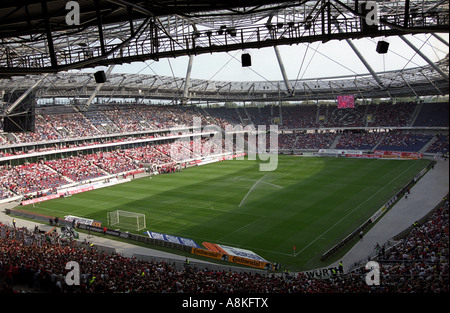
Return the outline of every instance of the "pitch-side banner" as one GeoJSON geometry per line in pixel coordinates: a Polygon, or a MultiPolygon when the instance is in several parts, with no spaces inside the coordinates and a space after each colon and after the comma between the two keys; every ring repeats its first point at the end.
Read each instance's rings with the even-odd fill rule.
{"type": "Polygon", "coordinates": [[[375,150],[374,153],[376,155],[380,155],[390,157],[409,158],[419,159],[423,158],[423,154],[422,153],[412,152],[405,152],[393,151],[375,150]]]}
{"type": "MultiPolygon", "coordinates": [[[[94,220],[80,217],[76,216],[68,215],[66,217],[65,215],[65,220],[71,222],[75,220],[78,223],[86,225],[93,225],[94,220]]],[[[95,225],[93,226],[97,226],[99,225],[95,225]]]]}
{"type": "Polygon", "coordinates": [[[150,238],[155,239],[161,240],[178,244],[189,246],[195,248],[200,248],[200,247],[194,240],[171,235],[165,234],[149,231],[145,232],[150,238]]]}
{"type": "Polygon", "coordinates": [[[382,157],[380,155],[366,154],[345,154],[345,157],[352,158],[361,158],[374,159],[378,159],[382,157]]]}
{"type": "Polygon", "coordinates": [[[217,252],[199,248],[192,248],[191,252],[192,254],[206,257],[221,260],[226,260],[226,258],[224,256],[224,254],[217,252]]]}
{"type": "Polygon", "coordinates": [[[54,199],[61,197],[61,195],[59,194],[51,194],[53,195],[49,195],[38,198],[36,198],[28,200],[22,201],[21,204],[22,205],[24,206],[29,204],[38,203],[40,202],[49,200],[54,199]]]}
{"type": "Polygon", "coordinates": [[[319,149],[319,154],[333,154],[337,155],[354,154],[361,154],[364,152],[360,150],[352,150],[334,149],[319,149]]]}
{"type": "Polygon", "coordinates": [[[267,260],[266,260],[252,251],[244,249],[218,244],[217,244],[206,242],[201,243],[209,250],[218,252],[232,256],[245,258],[263,262],[267,262],[267,260]]]}
{"type": "Polygon", "coordinates": [[[244,265],[261,269],[270,270],[274,270],[273,264],[266,261],[260,261],[247,258],[230,255],[222,252],[198,248],[192,248],[191,253],[197,255],[215,259],[226,261],[238,264],[244,265]]]}

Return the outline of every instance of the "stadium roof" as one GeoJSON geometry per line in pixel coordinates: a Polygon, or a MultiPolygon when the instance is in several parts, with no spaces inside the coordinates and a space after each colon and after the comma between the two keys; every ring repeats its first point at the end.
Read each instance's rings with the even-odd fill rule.
{"type": "MultiPolygon", "coordinates": [[[[335,99],[337,95],[352,94],[361,99],[411,97],[417,97],[448,94],[449,82],[430,66],[424,66],[401,71],[391,71],[376,73],[379,79],[386,88],[381,88],[372,75],[368,74],[312,79],[290,80],[289,84],[293,88],[291,94],[286,88],[285,81],[219,81],[196,79],[191,79],[187,94],[184,94],[185,78],[155,75],[137,74],[110,74],[106,82],[100,85],[95,80],[91,73],[66,73],[52,74],[44,77],[37,75],[0,80],[0,89],[5,91],[20,90],[24,91],[39,83],[35,90],[38,98],[88,98],[93,95],[111,100],[115,98],[138,98],[170,100],[174,103],[181,103],[185,97],[184,101],[189,101],[193,103],[234,101],[239,102],[246,102],[325,100],[335,99]]],[[[437,64],[445,70],[444,64],[448,64],[448,60],[437,64]]]]}
{"type": "Polygon", "coordinates": [[[182,103],[189,101],[252,101],[333,99],[337,94],[351,93],[361,98],[416,96],[448,94],[448,56],[437,63],[430,60],[404,37],[409,34],[449,32],[449,14],[448,1],[392,1],[377,1],[379,22],[369,24],[367,19],[371,12],[362,12],[365,2],[345,0],[290,1],[232,0],[225,1],[179,0],[162,1],[144,0],[80,0],[71,2],[79,5],[79,17],[72,14],[78,12],[76,6],[66,7],[68,0],[2,0],[0,7],[0,91],[37,89],[39,97],[93,97],[97,96],[138,97],[173,100],[182,103]],[[190,79],[190,65],[184,77],[110,73],[115,65],[150,60],[233,51],[273,47],[278,56],[277,60],[284,80],[247,81],[243,82],[190,79]],[[319,77],[312,79],[289,79],[285,72],[283,62],[277,50],[280,46],[304,43],[337,41],[346,40],[366,68],[366,73],[335,77],[319,77]],[[384,37],[399,36],[424,58],[426,65],[415,68],[376,72],[353,44],[351,39],[384,37]],[[96,84],[91,73],[69,73],[68,70],[96,68],[106,65],[108,81],[102,85],[96,84]]]}
{"type": "Polygon", "coordinates": [[[377,16],[379,21],[371,19],[374,11],[363,12],[359,6],[366,3],[361,1],[339,0],[294,1],[246,0],[207,1],[203,0],[83,0],[73,1],[77,6],[65,8],[69,1],[63,0],[1,0],[0,5],[0,77],[36,73],[51,73],[72,69],[119,64],[145,60],[237,50],[310,42],[412,34],[417,33],[441,32],[448,33],[449,23],[449,12],[448,1],[398,1],[378,1],[377,16]]]}

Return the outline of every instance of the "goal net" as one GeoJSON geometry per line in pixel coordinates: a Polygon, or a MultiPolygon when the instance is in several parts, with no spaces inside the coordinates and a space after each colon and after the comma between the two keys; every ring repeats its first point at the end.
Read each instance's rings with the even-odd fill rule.
{"type": "Polygon", "coordinates": [[[138,213],[127,211],[117,210],[112,212],[108,212],[108,224],[111,226],[116,226],[120,228],[125,228],[139,231],[146,228],[146,221],[145,214],[138,213]]]}

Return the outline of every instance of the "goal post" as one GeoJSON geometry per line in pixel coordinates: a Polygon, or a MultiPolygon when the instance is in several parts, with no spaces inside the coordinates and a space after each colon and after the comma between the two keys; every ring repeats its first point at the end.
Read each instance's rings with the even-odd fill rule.
{"type": "Polygon", "coordinates": [[[115,210],[117,211],[108,212],[108,222],[109,226],[116,226],[120,228],[125,228],[139,231],[146,228],[146,219],[145,214],[128,211],[120,210],[115,210]]]}

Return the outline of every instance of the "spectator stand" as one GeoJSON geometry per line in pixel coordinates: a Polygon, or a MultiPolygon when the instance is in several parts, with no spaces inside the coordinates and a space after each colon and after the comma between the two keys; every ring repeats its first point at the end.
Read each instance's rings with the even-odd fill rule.
{"type": "Polygon", "coordinates": [[[414,228],[404,239],[404,245],[399,244],[389,250],[380,249],[376,259],[381,265],[381,284],[370,286],[365,282],[366,271],[364,266],[353,268],[350,272],[342,274],[338,271],[329,276],[318,279],[308,273],[291,273],[287,275],[274,274],[196,262],[182,263],[181,258],[160,257],[149,254],[133,254],[129,257],[122,254],[108,244],[108,239],[98,236],[94,236],[87,240],[83,232],[79,241],[62,241],[59,232],[42,232],[39,226],[32,231],[24,227],[13,228],[9,223],[0,222],[0,250],[3,256],[0,268],[0,279],[5,283],[2,292],[75,293],[180,293],[243,293],[346,293],[440,293],[444,294],[449,292],[448,270],[448,201],[438,209],[425,221],[414,228]],[[90,271],[80,271],[80,286],[68,286],[65,282],[65,264],[69,261],[82,262],[90,271]]]}
{"type": "MultiPolygon", "coordinates": [[[[106,154],[114,150],[133,149],[140,146],[153,145],[158,148],[154,151],[145,151],[139,156],[131,150],[123,155],[111,155],[106,158],[102,157],[90,156],[87,161],[93,163],[89,165],[79,160],[83,173],[75,174],[68,169],[62,175],[64,180],[51,183],[58,178],[44,171],[46,177],[38,182],[4,184],[0,197],[4,199],[25,192],[35,192],[42,188],[63,184],[65,180],[77,181],[99,177],[112,173],[136,170],[139,166],[137,162],[126,163],[132,157],[159,164],[169,164],[203,157],[213,151],[201,151],[204,153],[193,157],[193,152],[198,150],[191,141],[190,146],[177,151],[170,151],[168,143],[176,139],[177,131],[190,134],[190,128],[194,118],[199,118],[204,125],[213,120],[224,126],[231,124],[239,124],[241,119],[236,108],[198,108],[171,106],[143,106],[129,104],[123,105],[108,105],[102,106],[96,117],[92,117],[92,112],[79,113],[71,107],[60,106],[39,108],[36,120],[37,132],[24,134],[5,134],[0,136],[0,164],[5,164],[19,166],[26,162],[37,163],[43,159],[62,159],[74,157],[81,151],[84,155],[102,153],[106,154]],[[119,129],[117,126],[110,127],[114,121],[127,126],[118,133],[105,133],[105,129],[119,129]],[[169,127],[178,127],[176,131],[169,127]]],[[[256,108],[247,107],[241,112],[255,122],[265,124],[279,117],[281,130],[278,145],[280,152],[287,151],[293,153],[313,152],[322,149],[373,149],[392,151],[416,151],[424,149],[426,154],[443,155],[448,154],[448,131],[440,129],[438,137],[431,135],[435,126],[429,128],[430,134],[421,133],[420,129],[401,129],[413,121],[413,112],[419,112],[415,120],[424,115],[426,104],[419,106],[415,103],[400,103],[394,104],[381,103],[360,105],[353,109],[337,110],[335,106],[323,105],[280,106],[256,108]],[[370,125],[394,125],[390,132],[349,134],[344,130],[360,131],[367,128],[362,127],[364,118],[369,112],[372,116],[370,125]],[[316,127],[289,130],[290,133],[283,133],[283,127],[316,127]],[[333,124],[335,128],[324,129],[316,128],[333,124]]],[[[434,118],[428,119],[428,123],[433,124],[434,118]]],[[[58,167],[66,165],[57,163],[58,167]]]]}

